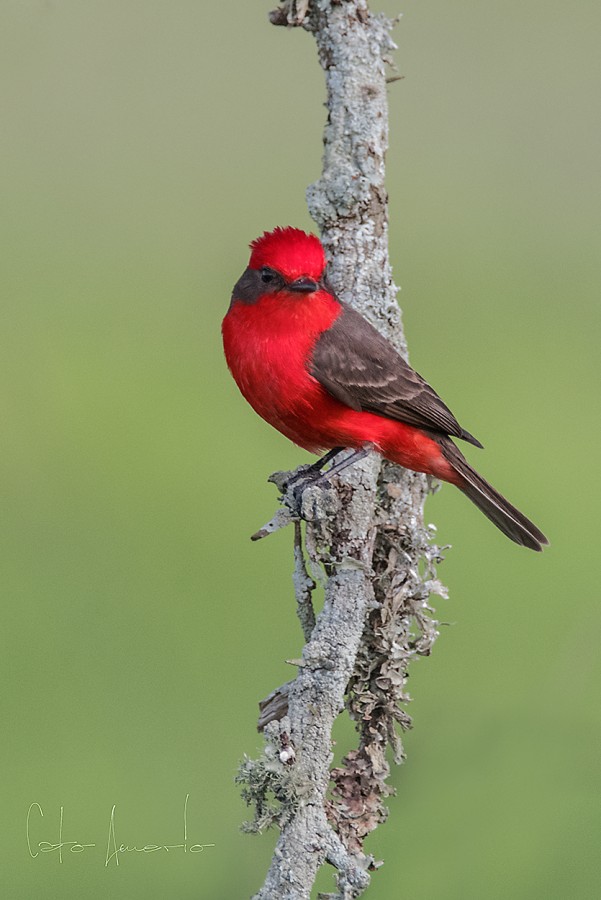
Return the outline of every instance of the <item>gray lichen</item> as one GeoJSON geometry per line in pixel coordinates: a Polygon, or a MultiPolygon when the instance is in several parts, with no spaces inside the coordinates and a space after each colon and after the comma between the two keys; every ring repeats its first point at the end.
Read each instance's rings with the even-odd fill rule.
{"type": "Polygon", "coordinates": [[[289,719],[285,716],[278,721],[270,722],[264,729],[265,745],[263,753],[256,761],[244,756],[235,782],[242,785],[241,796],[249,806],[253,807],[253,819],[242,824],[242,830],[249,833],[259,833],[274,825],[283,828],[290,821],[298,807],[299,801],[305,791],[305,785],[298,781],[296,769],[290,763],[295,755],[289,756],[289,719]]]}

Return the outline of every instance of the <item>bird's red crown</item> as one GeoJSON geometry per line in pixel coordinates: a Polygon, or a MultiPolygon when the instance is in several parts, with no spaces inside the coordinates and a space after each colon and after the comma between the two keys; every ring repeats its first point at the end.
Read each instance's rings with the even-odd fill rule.
{"type": "Polygon", "coordinates": [[[326,263],[323,247],[318,237],[293,227],[276,227],[273,231],[265,233],[250,244],[251,254],[249,265],[250,269],[257,269],[268,265],[290,280],[305,276],[319,280],[323,273],[326,263]]]}

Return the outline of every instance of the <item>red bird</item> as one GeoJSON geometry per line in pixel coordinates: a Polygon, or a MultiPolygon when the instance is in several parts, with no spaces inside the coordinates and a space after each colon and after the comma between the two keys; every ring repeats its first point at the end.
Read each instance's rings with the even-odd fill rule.
{"type": "Polygon", "coordinates": [[[324,250],[318,237],[291,227],[275,229],[252,242],[249,265],[233,289],[231,303],[222,325],[226,361],[242,394],[258,414],[296,444],[314,453],[352,448],[356,450],[375,449],[385,458],[412,470],[427,473],[458,486],[509,539],[538,551],[548,542],[544,534],[473,469],[450,438],[455,437],[480,447],[480,442],[464,429],[432,388],[403,359],[390,343],[355,310],[338,299],[327,282],[324,250]]]}

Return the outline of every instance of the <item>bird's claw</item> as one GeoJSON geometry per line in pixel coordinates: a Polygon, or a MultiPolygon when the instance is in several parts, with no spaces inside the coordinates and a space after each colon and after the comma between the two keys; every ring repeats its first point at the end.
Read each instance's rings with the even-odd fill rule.
{"type": "Polygon", "coordinates": [[[338,508],[337,495],[327,477],[318,473],[307,478],[297,480],[286,493],[285,498],[286,502],[293,513],[306,521],[315,521],[326,518],[338,508]]]}

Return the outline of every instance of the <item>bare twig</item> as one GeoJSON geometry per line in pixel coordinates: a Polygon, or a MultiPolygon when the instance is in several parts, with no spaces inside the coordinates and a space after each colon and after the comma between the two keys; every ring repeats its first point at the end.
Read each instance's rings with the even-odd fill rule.
{"type": "Polygon", "coordinates": [[[297,520],[294,524],[294,533],[295,537],[294,550],[295,565],[293,579],[297,604],[297,613],[302,627],[305,640],[309,641],[315,625],[315,615],[312,600],[312,593],[316,586],[314,580],[308,575],[303,554],[301,522],[297,520]]]}

